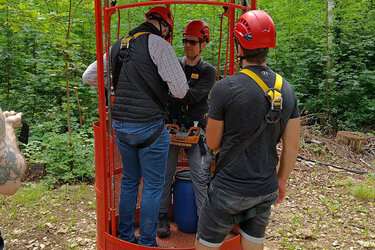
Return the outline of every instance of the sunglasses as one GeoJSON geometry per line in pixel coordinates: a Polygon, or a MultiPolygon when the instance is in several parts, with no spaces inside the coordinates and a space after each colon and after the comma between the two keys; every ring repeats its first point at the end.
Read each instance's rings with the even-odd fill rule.
{"type": "Polygon", "coordinates": [[[200,41],[191,40],[184,38],[182,40],[183,44],[189,43],[191,46],[194,46],[198,43],[200,43],[200,41]]]}

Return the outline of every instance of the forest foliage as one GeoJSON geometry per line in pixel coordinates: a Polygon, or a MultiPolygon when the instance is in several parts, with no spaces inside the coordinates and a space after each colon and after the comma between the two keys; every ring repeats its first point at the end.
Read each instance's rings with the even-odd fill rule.
{"type": "MultiPolygon", "coordinates": [[[[82,74],[89,64],[96,59],[94,0],[22,0],[16,1],[0,0],[0,104],[3,110],[11,109],[24,112],[24,118],[30,126],[30,144],[20,146],[29,162],[45,162],[53,182],[58,181],[70,182],[80,180],[90,180],[94,178],[94,144],[92,125],[98,118],[98,102],[97,89],[84,84],[81,79],[82,74]]],[[[375,9],[373,0],[258,0],[258,8],[267,11],[274,20],[277,32],[277,47],[270,52],[267,64],[289,81],[294,87],[298,95],[301,114],[306,115],[321,125],[323,129],[332,130],[345,129],[349,130],[374,129],[375,113],[375,9]]],[[[218,6],[198,5],[172,5],[171,9],[175,17],[175,24],[173,46],[178,56],[183,56],[181,34],[185,25],[192,19],[203,19],[210,25],[211,41],[203,53],[202,57],[216,67],[217,63],[220,39],[220,19],[224,9],[218,6]]],[[[144,14],[150,7],[143,7],[135,9],[120,10],[120,36],[126,35],[128,31],[144,21],[144,14]]],[[[220,66],[221,77],[224,76],[227,34],[226,17],[224,18],[220,66]]],[[[112,17],[112,42],[117,41],[117,14],[112,17]]],[[[235,17],[239,17],[241,13],[237,11],[235,17]]]]}

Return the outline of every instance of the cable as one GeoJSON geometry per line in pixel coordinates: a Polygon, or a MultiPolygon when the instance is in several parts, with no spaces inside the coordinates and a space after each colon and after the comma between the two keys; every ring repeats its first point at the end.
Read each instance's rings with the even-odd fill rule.
{"type": "Polygon", "coordinates": [[[299,155],[297,155],[297,159],[303,160],[306,161],[311,162],[320,166],[329,166],[338,169],[343,170],[354,173],[363,175],[368,174],[375,174],[375,172],[371,172],[358,170],[349,169],[337,166],[330,164],[317,162],[306,158],[299,155]]]}

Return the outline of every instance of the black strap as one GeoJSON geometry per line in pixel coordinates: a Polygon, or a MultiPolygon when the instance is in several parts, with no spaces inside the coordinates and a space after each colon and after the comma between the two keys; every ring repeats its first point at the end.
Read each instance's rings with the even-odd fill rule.
{"type": "Polygon", "coordinates": [[[231,162],[244,150],[263,132],[267,125],[267,122],[263,119],[261,124],[258,128],[249,138],[245,140],[229,151],[220,159],[216,165],[214,172],[214,176],[215,175],[227,165],[231,162]]]}
{"type": "Polygon", "coordinates": [[[156,132],[144,142],[142,143],[137,145],[137,148],[141,148],[139,149],[145,148],[149,146],[159,137],[163,130],[165,125],[164,122],[163,122],[156,132]]]}
{"type": "Polygon", "coordinates": [[[205,146],[204,141],[204,137],[201,133],[199,140],[198,139],[198,144],[200,148],[201,157],[202,156],[206,155],[207,152],[205,146]]]}

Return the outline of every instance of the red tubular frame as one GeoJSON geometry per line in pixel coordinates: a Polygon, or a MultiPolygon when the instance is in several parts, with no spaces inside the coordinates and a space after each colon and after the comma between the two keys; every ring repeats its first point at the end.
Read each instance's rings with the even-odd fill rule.
{"type": "MultiPolygon", "coordinates": [[[[97,230],[97,249],[112,249],[108,244],[112,245],[117,244],[122,247],[130,247],[130,249],[149,249],[144,247],[133,245],[115,238],[116,226],[115,220],[116,214],[113,183],[113,179],[115,175],[114,166],[114,158],[113,140],[111,124],[111,117],[106,109],[105,102],[105,91],[103,52],[103,34],[102,21],[104,18],[104,26],[106,61],[108,61],[108,53],[110,45],[110,19],[113,14],[121,9],[154,5],[165,5],[168,7],[172,4],[187,4],[212,5],[228,7],[228,27],[227,54],[229,51],[229,75],[234,74],[235,45],[233,37],[233,32],[235,24],[235,9],[248,10],[247,6],[235,4],[235,0],[228,0],[228,2],[224,2],[205,0],[160,0],[130,3],[117,6],[108,6],[108,0],[104,0],[106,6],[102,7],[102,0],[95,0],[95,17],[97,61],[98,93],[99,121],[94,125],[95,139],[95,145],[99,147],[95,153],[95,170],[97,177],[104,177],[105,181],[96,181],[95,184],[97,199],[104,201],[99,205],[97,201],[97,213],[104,210],[104,214],[97,214],[97,218],[104,218],[103,225],[98,221],[97,230]],[[111,228],[108,222],[111,221],[111,228]],[[105,229],[103,233],[100,229],[105,229]]],[[[257,0],[251,0],[251,10],[256,9],[257,0]]],[[[117,32],[119,36],[119,24],[117,32]]],[[[223,73],[227,75],[227,70],[223,73]]],[[[227,63],[224,67],[227,69],[227,63]]]]}

